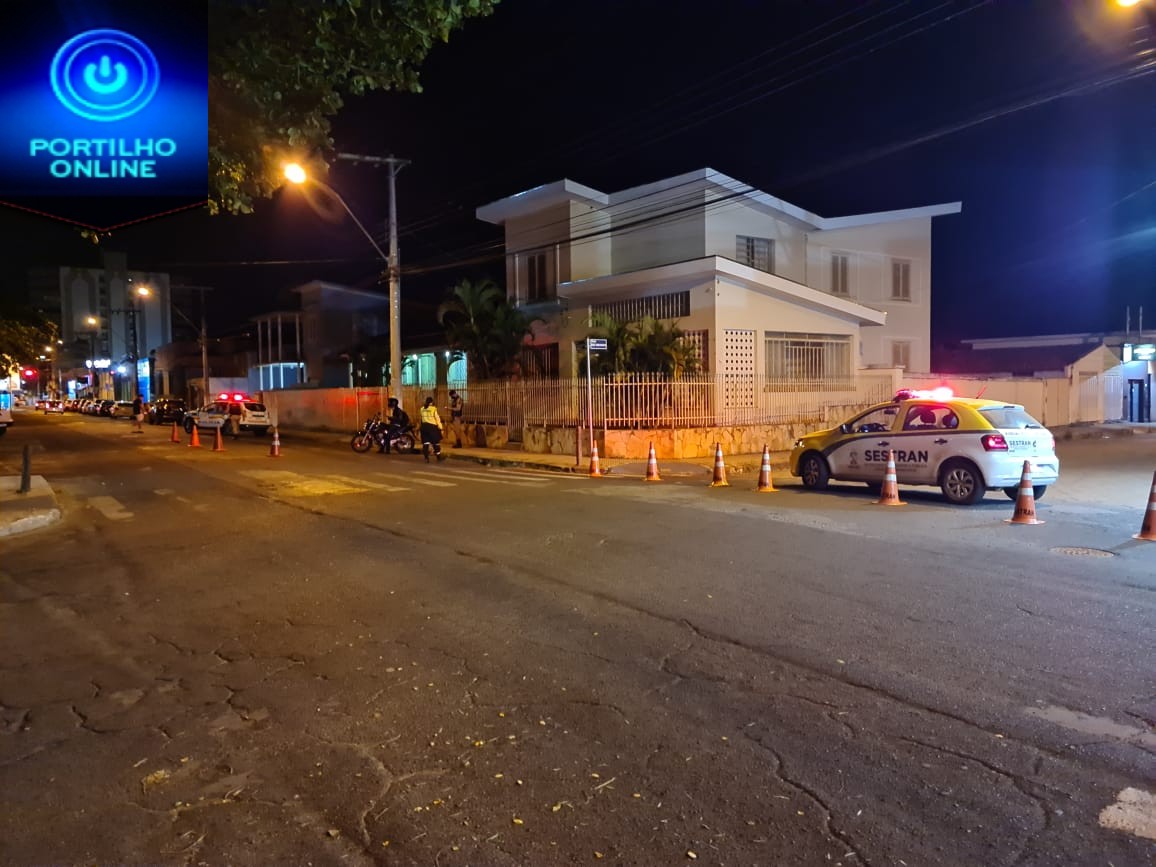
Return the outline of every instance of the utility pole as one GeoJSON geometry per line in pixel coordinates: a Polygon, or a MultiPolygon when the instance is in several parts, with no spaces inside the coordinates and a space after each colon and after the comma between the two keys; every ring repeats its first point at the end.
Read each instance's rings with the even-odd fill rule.
{"type": "Polygon", "coordinates": [[[387,273],[389,286],[390,334],[390,392],[394,395],[399,394],[402,367],[400,309],[400,273],[398,243],[395,180],[397,175],[410,161],[397,158],[391,155],[386,157],[345,153],[337,153],[336,160],[357,163],[365,163],[376,166],[386,166],[388,170],[389,210],[389,252],[387,264],[387,273]]]}
{"type": "MultiPolygon", "coordinates": [[[[200,326],[198,330],[198,340],[201,351],[202,373],[201,405],[208,404],[210,376],[210,372],[208,363],[206,302],[205,293],[214,290],[210,287],[182,284],[171,287],[172,289],[187,290],[197,290],[200,294],[200,326]]],[[[195,324],[173,303],[172,308],[191,325],[196,328],[195,324]]]]}

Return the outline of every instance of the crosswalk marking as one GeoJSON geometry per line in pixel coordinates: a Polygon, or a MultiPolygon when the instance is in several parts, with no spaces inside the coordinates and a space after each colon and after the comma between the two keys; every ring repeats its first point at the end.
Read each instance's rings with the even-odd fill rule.
{"type": "Polygon", "coordinates": [[[88,499],[89,505],[101,512],[104,516],[110,520],[127,520],[133,518],[133,513],[128,511],[119,501],[112,497],[108,496],[97,496],[88,499]]]}
{"type": "Polygon", "coordinates": [[[456,470],[443,470],[436,473],[436,475],[457,478],[463,481],[473,481],[490,484],[501,484],[525,487],[539,487],[544,484],[544,480],[527,479],[523,481],[515,481],[505,477],[495,479],[493,473],[485,471],[456,470]]]}
{"type": "Polygon", "coordinates": [[[525,469],[513,469],[491,468],[488,472],[494,474],[518,478],[527,479],[527,478],[546,481],[565,480],[569,474],[559,472],[525,469]]]}
{"type": "Polygon", "coordinates": [[[418,484],[434,487],[455,487],[457,483],[438,480],[418,478],[414,478],[382,472],[375,472],[374,475],[396,481],[401,479],[418,484]]]}

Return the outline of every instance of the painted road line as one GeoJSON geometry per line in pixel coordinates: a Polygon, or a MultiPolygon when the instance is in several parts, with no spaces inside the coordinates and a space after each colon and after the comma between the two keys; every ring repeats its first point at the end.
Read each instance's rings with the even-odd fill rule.
{"type": "Polygon", "coordinates": [[[103,515],[110,520],[126,520],[133,518],[133,513],[128,511],[119,501],[112,497],[108,496],[89,497],[88,504],[99,511],[103,515]]]}
{"type": "Polygon", "coordinates": [[[1103,809],[1099,816],[1099,824],[1103,827],[1124,832],[1151,840],[1156,840],[1156,796],[1135,788],[1125,788],[1118,794],[1116,802],[1103,809]]]}
{"type": "Polygon", "coordinates": [[[456,487],[457,483],[441,480],[426,479],[413,477],[408,474],[404,475],[396,475],[383,472],[376,472],[375,475],[397,481],[403,480],[412,483],[435,487],[456,487]]]}
{"type": "Polygon", "coordinates": [[[162,489],[154,489],[153,493],[160,496],[169,496],[176,493],[171,489],[160,488],[162,489]]]}
{"type": "Polygon", "coordinates": [[[571,473],[554,472],[526,469],[515,469],[493,468],[487,471],[496,474],[504,475],[526,479],[526,478],[539,479],[544,481],[555,480],[564,480],[569,476],[576,475],[571,473]]]}
{"type": "Polygon", "coordinates": [[[499,484],[526,487],[541,487],[548,483],[544,480],[538,480],[526,479],[522,481],[518,481],[504,477],[495,478],[493,473],[486,471],[475,472],[466,470],[443,470],[436,474],[459,479],[464,482],[477,482],[491,484],[499,484]]]}

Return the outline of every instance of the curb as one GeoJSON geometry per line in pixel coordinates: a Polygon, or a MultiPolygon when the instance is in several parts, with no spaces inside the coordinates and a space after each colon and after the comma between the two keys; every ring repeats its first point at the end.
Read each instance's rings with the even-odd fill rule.
{"type": "Polygon", "coordinates": [[[56,508],[26,516],[7,523],[0,523],[0,538],[7,537],[36,530],[50,525],[60,520],[61,516],[60,510],[56,508]]]}

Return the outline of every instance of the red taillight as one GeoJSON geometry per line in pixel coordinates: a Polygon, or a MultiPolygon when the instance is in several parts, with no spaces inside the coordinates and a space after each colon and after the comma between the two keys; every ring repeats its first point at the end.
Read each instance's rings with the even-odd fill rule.
{"type": "Polygon", "coordinates": [[[996,434],[988,434],[981,437],[981,443],[985,451],[1008,451],[1008,443],[1002,434],[994,433],[996,434]]]}

